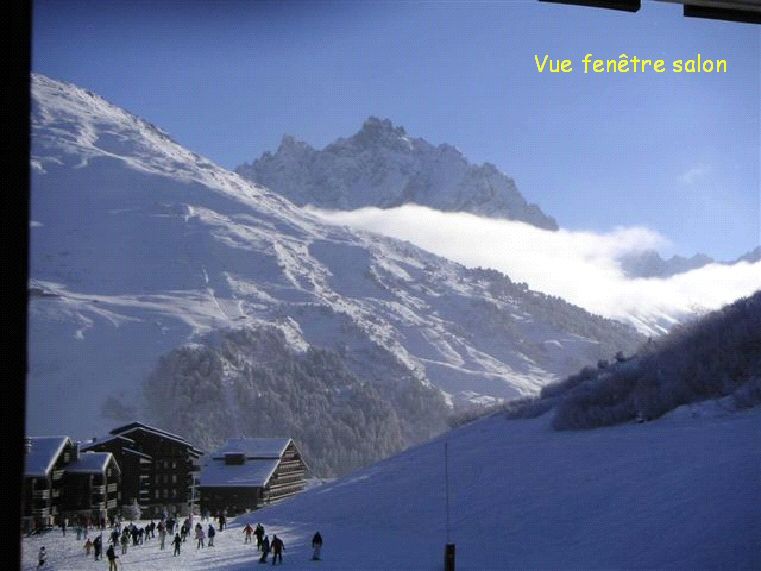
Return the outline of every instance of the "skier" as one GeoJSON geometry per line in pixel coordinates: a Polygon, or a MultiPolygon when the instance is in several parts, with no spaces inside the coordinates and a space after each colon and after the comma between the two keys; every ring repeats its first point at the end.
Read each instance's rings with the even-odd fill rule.
{"type": "Polygon", "coordinates": [[[43,567],[45,564],[46,554],[45,547],[41,546],[38,553],[38,567],[43,567]]]}
{"type": "Polygon", "coordinates": [[[251,540],[251,536],[253,532],[253,528],[251,527],[250,523],[247,523],[243,530],[243,531],[245,535],[244,544],[249,543],[251,540]]]}
{"type": "Polygon", "coordinates": [[[258,563],[266,563],[268,555],[270,551],[270,542],[268,536],[265,535],[262,546],[262,555],[258,563]]]}
{"type": "Polygon", "coordinates": [[[129,542],[128,532],[125,529],[125,532],[121,534],[121,540],[120,538],[121,548],[121,553],[126,555],[129,542]]]}
{"type": "Polygon", "coordinates": [[[91,548],[93,548],[93,541],[88,538],[84,544],[84,548],[86,552],[86,556],[89,557],[91,548]]]}
{"type": "Polygon", "coordinates": [[[264,534],[265,533],[264,528],[261,524],[262,523],[258,523],[256,528],[254,532],[257,538],[257,550],[261,550],[264,534]]]}
{"type": "Polygon", "coordinates": [[[320,560],[320,554],[323,541],[321,535],[318,530],[313,537],[312,546],[314,550],[312,560],[320,560]]]}
{"type": "Polygon", "coordinates": [[[77,524],[76,528],[75,529],[76,533],[76,537],[77,541],[80,541],[82,537],[82,528],[80,524],[77,524]]]}
{"type": "Polygon", "coordinates": [[[113,545],[117,545],[119,541],[120,533],[115,529],[114,529],[111,534],[111,540],[113,545]]]}
{"type": "Polygon", "coordinates": [[[174,540],[173,539],[172,543],[174,546],[174,555],[172,556],[179,556],[181,551],[181,546],[182,540],[179,534],[176,534],[174,540]]]}
{"type": "Polygon", "coordinates": [[[211,523],[208,526],[208,547],[210,547],[214,546],[214,542],[213,544],[215,533],[216,533],[215,529],[211,523]]]}
{"type": "Polygon", "coordinates": [[[166,532],[162,526],[160,526],[159,529],[160,549],[163,550],[165,549],[165,542],[166,532]]]}
{"type": "Polygon", "coordinates": [[[282,539],[278,538],[276,534],[273,534],[273,538],[271,544],[273,555],[272,564],[275,565],[279,558],[280,565],[282,563],[282,552],[284,549],[284,545],[282,539]]]}
{"type": "Polygon", "coordinates": [[[93,543],[94,551],[94,560],[100,560],[102,548],[102,533],[97,537],[96,537],[93,543]]]}
{"type": "Polygon", "coordinates": [[[107,550],[106,555],[109,562],[109,571],[117,571],[118,567],[116,560],[119,557],[115,553],[113,545],[110,545],[107,550]]]}
{"type": "Polygon", "coordinates": [[[219,525],[220,531],[224,530],[226,526],[226,517],[224,513],[223,513],[219,515],[219,525]]]}
{"type": "Polygon", "coordinates": [[[197,549],[203,548],[204,533],[201,525],[200,522],[196,525],[195,530],[195,537],[197,541],[197,549]]]}

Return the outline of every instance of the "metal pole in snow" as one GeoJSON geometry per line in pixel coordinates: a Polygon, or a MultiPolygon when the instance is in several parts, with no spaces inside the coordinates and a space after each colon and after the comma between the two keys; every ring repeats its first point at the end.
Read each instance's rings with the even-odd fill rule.
{"type": "Polygon", "coordinates": [[[449,487],[448,464],[448,442],[445,440],[445,486],[446,508],[446,540],[447,542],[445,548],[445,571],[455,571],[455,545],[450,542],[450,521],[449,498],[449,487]]]}
{"type": "Polygon", "coordinates": [[[448,442],[445,441],[444,450],[445,448],[445,486],[446,508],[446,541],[448,545],[450,542],[450,524],[449,501],[449,489],[448,466],[448,442]]]}

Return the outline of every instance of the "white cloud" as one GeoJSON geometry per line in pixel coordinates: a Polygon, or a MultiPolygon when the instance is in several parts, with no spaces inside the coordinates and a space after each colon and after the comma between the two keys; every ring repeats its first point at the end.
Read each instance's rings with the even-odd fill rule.
{"type": "Polygon", "coordinates": [[[761,288],[761,263],[730,266],[715,264],[666,279],[632,279],[625,276],[616,260],[627,253],[662,247],[668,244],[668,240],[652,230],[641,227],[619,227],[610,232],[600,233],[564,230],[550,232],[519,222],[485,218],[463,213],[445,213],[424,207],[408,205],[391,209],[366,208],[345,212],[311,210],[326,222],[374,232],[409,241],[425,249],[470,267],[480,266],[500,270],[514,281],[527,282],[531,288],[561,297],[592,312],[615,318],[636,320],[642,319],[649,323],[670,318],[695,309],[714,309],[761,288]]]}
{"type": "Polygon", "coordinates": [[[687,185],[691,185],[705,178],[710,173],[710,168],[708,165],[700,164],[690,168],[678,175],[677,180],[682,184],[687,185]]]}

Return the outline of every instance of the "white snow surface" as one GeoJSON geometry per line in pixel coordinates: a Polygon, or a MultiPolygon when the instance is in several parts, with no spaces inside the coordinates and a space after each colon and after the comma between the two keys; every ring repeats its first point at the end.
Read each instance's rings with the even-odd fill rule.
{"type": "MultiPolygon", "coordinates": [[[[297,352],[313,346],[336,350],[363,379],[381,382],[390,376],[438,386],[453,403],[508,399],[536,393],[542,386],[600,357],[599,340],[576,334],[566,323],[553,322],[553,312],[536,313],[537,295],[529,291],[498,292],[475,272],[400,241],[326,224],[280,196],[252,184],[178,145],[165,132],[79,87],[34,74],[32,81],[32,212],[29,353],[27,428],[30,434],[72,434],[80,438],[99,433],[103,425],[141,417],[141,384],[162,354],[218,330],[267,324],[279,327],[297,352]],[[121,403],[123,416],[104,417],[101,408],[105,400],[121,403]],[[549,338],[563,345],[563,353],[546,349],[549,338]]],[[[594,319],[581,311],[572,318],[587,326],[594,319]]],[[[608,325],[595,324],[607,339],[608,325]]]]}
{"type": "MultiPolygon", "coordinates": [[[[288,501],[235,519],[228,530],[216,535],[214,548],[197,549],[188,541],[180,558],[174,559],[170,551],[161,552],[156,541],[128,551],[120,569],[240,570],[256,568],[254,547],[243,545],[242,526],[262,522],[270,536],[274,532],[285,541],[284,567],[296,570],[433,570],[443,568],[444,546],[447,540],[445,525],[444,442],[448,443],[451,529],[450,539],[456,546],[457,570],[527,569],[538,570],[655,569],[748,570],[761,568],[761,407],[742,412],[700,415],[676,415],[653,422],[576,432],[553,432],[547,415],[534,420],[508,421],[501,414],[479,420],[347,477],[316,486],[288,501]],[[322,562],[310,562],[310,541],[317,529],[324,538],[322,562]]],[[[49,570],[81,570],[103,568],[105,563],[85,559],[81,543],[57,531],[23,540],[24,569],[33,569],[40,544],[49,552],[49,570]]],[[[698,409],[714,409],[717,405],[708,403],[698,409]]]]}

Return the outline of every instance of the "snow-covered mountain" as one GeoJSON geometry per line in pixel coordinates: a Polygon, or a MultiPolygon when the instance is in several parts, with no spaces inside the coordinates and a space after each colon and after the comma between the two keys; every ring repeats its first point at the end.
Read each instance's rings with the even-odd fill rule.
{"type": "Polygon", "coordinates": [[[346,210],[369,206],[385,208],[411,203],[427,206],[444,211],[468,212],[484,216],[520,220],[545,229],[557,230],[557,223],[536,205],[527,202],[517,189],[514,181],[491,164],[476,165],[470,163],[458,149],[446,144],[435,146],[423,139],[408,136],[403,127],[393,125],[390,120],[369,117],[357,133],[347,138],[340,138],[320,151],[286,134],[275,154],[267,152],[252,163],[239,166],[236,170],[244,178],[272,189],[299,205],[310,205],[323,208],[346,210]]]}
{"type": "MultiPolygon", "coordinates": [[[[310,349],[324,349],[360,382],[370,382],[387,402],[395,402],[384,391],[385,387],[422,386],[458,405],[534,394],[545,384],[619,350],[629,353],[643,340],[632,328],[588,313],[557,298],[535,292],[495,271],[470,270],[400,241],[328,225],[277,194],[244,179],[181,147],[160,129],[75,86],[37,75],[33,76],[30,318],[27,429],[31,434],[56,433],[91,436],[116,418],[144,416],[143,384],[158,368],[158,359],[184,345],[213,347],[215,331],[274,329],[293,355],[306,355],[310,349]]],[[[212,363],[220,363],[218,385],[223,392],[244,366],[244,356],[229,351],[221,359],[202,360],[196,373],[205,379],[212,363]]],[[[183,400],[177,407],[200,406],[198,401],[183,400]]],[[[228,391],[223,398],[239,405],[234,392],[228,391]]],[[[245,382],[234,390],[258,390],[245,382]]]]}

